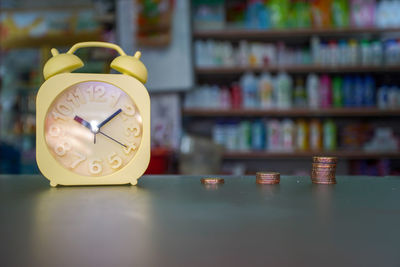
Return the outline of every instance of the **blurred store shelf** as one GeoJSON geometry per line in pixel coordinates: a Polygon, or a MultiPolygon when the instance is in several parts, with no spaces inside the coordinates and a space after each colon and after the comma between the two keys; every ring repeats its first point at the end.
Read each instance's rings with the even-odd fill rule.
{"type": "Polygon", "coordinates": [[[30,48],[34,48],[46,46],[46,47],[65,46],[69,46],[74,44],[78,42],[89,41],[96,41],[101,40],[102,30],[89,32],[71,33],[56,33],[54,34],[50,33],[44,36],[36,37],[25,37],[27,36],[16,37],[0,43],[3,49],[13,49],[30,48]]]}
{"type": "Polygon", "coordinates": [[[368,152],[360,150],[359,151],[351,150],[339,150],[337,151],[322,152],[320,151],[305,151],[283,152],[267,152],[263,151],[239,152],[225,152],[223,156],[224,159],[234,160],[255,159],[287,159],[310,158],[314,156],[335,156],[344,159],[367,159],[396,158],[400,158],[400,151],[390,152],[368,152]]]}
{"type": "Polygon", "coordinates": [[[400,32],[400,28],[397,27],[393,28],[379,28],[371,27],[367,28],[363,27],[349,27],[347,28],[318,28],[296,29],[292,28],[284,29],[258,30],[240,29],[209,30],[196,31],[192,34],[194,39],[205,39],[210,38],[214,39],[237,40],[243,39],[252,40],[279,39],[290,39],[302,37],[306,37],[307,38],[316,35],[330,37],[342,37],[358,35],[379,35],[387,33],[393,33],[400,32]]]}
{"type": "Polygon", "coordinates": [[[400,109],[389,109],[367,108],[343,108],[311,109],[305,108],[301,109],[297,108],[293,109],[275,109],[271,110],[255,109],[233,109],[227,110],[203,108],[192,108],[188,109],[183,109],[183,116],[200,117],[326,117],[385,117],[389,116],[396,117],[400,117],[400,109]]]}
{"type": "Polygon", "coordinates": [[[393,72],[394,73],[400,72],[400,65],[384,66],[331,66],[309,65],[300,65],[298,66],[261,66],[253,67],[249,66],[237,67],[199,67],[195,68],[196,74],[203,76],[230,75],[240,75],[248,71],[255,72],[255,73],[268,72],[275,73],[283,71],[290,73],[299,73],[304,74],[312,72],[316,73],[374,73],[378,74],[380,73],[384,74],[393,72]]]}

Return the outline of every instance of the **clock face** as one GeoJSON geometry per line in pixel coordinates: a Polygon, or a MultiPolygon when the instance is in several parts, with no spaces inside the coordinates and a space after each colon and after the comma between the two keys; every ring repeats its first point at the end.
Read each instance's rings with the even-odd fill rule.
{"type": "Polygon", "coordinates": [[[78,174],[93,177],[108,175],[117,171],[129,163],[135,155],[142,139],[142,118],[134,102],[123,90],[109,83],[92,81],[75,84],[63,91],[53,102],[47,112],[45,122],[45,139],[49,150],[53,157],[64,167],[78,174]]]}

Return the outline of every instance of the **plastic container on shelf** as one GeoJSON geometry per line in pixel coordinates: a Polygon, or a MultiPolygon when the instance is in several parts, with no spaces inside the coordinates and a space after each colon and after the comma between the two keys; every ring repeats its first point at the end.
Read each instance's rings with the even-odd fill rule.
{"type": "Polygon", "coordinates": [[[224,86],[222,88],[221,86],[220,93],[219,101],[220,103],[219,108],[223,109],[227,109],[226,110],[231,108],[231,96],[228,88],[224,86]]]}
{"type": "Polygon", "coordinates": [[[317,75],[315,74],[309,74],[307,77],[307,85],[306,83],[307,91],[307,96],[308,104],[309,108],[311,108],[315,109],[320,107],[320,100],[319,83],[319,79],[317,75]]]}
{"type": "Polygon", "coordinates": [[[296,147],[297,149],[302,151],[310,149],[309,148],[309,129],[308,125],[304,119],[298,119],[296,123],[296,147]]]}
{"type": "Polygon", "coordinates": [[[267,150],[272,151],[279,151],[281,148],[281,137],[282,139],[281,125],[279,121],[275,119],[273,119],[266,122],[266,132],[267,132],[266,136],[267,140],[266,145],[267,150]]]}
{"type": "Polygon", "coordinates": [[[350,107],[354,106],[354,92],[353,85],[354,83],[352,78],[350,77],[352,76],[345,76],[343,82],[343,92],[344,106],[346,107],[350,107]]]}
{"type": "Polygon", "coordinates": [[[359,50],[357,41],[353,39],[350,39],[348,43],[348,50],[349,62],[348,60],[349,65],[357,65],[359,62],[359,50]]]}
{"type": "Polygon", "coordinates": [[[316,119],[312,119],[310,123],[310,149],[313,150],[322,150],[322,126],[320,120],[316,119]]]}
{"type": "Polygon", "coordinates": [[[252,146],[252,125],[250,121],[244,120],[239,123],[238,134],[238,149],[241,151],[247,151],[251,150],[252,146]]]}
{"type": "Polygon", "coordinates": [[[320,95],[321,107],[324,108],[330,108],[332,105],[332,95],[331,80],[329,76],[327,75],[322,75],[320,78],[320,95]]]}
{"type": "Polygon", "coordinates": [[[317,64],[315,65],[321,64],[321,53],[320,49],[321,47],[321,43],[320,38],[316,36],[312,36],[311,41],[311,48],[312,60],[313,64],[317,64]]]}
{"type": "Polygon", "coordinates": [[[251,137],[252,145],[252,149],[255,150],[261,150],[265,148],[265,130],[264,123],[260,120],[259,119],[252,122],[251,131],[252,129],[252,139],[251,137]]]}
{"type": "Polygon", "coordinates": [[[376,40],[371,43],[371,47],[372,61],[371,60],[372,65],[376,66],[380,66],[382,64],[383,60],[383,52],[382,45],[381,41],[376,40]]]}
{"type": "Polygon", "coordinates": [[[292,107],[292,79],[287,73],[283,72],[282,72],[277,75],[275,82],[276,86],[276,105],[277,108],[285,109],[288,109],[292,107]]]}
{"type": "Polygon", "coordinates": [[[253,109],[258,107],[259,105],[258,92],[258,81],[254,74],[249,72],[247,72],[241,77],[241,81],[240,82],[243,94],[243,108],[249,109],[253,109]]]}
{"type": "Polygon", "coordinates": [[[239,84],[239,83],[236,82],[232,84],[231,93],[231,105],[233,109],[238,109],[242,108],[243,101],[243,97],[242,90],[239,84]]]}
{"type": "Polygon", "coordinates": [[[356,76],[354,80],[354,106],[357,107],[362,107],[364,104],[364,89],[365,89],[361,78],[360,76],[356,76]]]}
{"type": "Polygon", "coordinates": [[[272,28],[285,28],[287,25],[287,20],[289,12],[290,6],[290,1],[288,0],[269,0],[267,4],[270,13],[271,25],[272,28]]]}
{"type": "Polygon", "coordinates": [[[342,92],[343,81],[341,77],[337,76],[333,78],[332,83],[333,107],[337,108],[342,107],[343,107],[343,90],[342,92]]]}
{"type": "Polygon", "coordinates": [[[335,123],[330,119],[327,120],[326,119],[323,125],[323,146],[324,150],[330,151],[338,149],[337,148],[337,128],[335,123]]]}
{"type": "Polygon", "coordinates": [[[400,97],[399,92],[400,94],[399,88],[397,86],[393,86],[389,88],[388,93],[388,108],[393,109],[398,108],[399,99],[398,98],[400,97]]]}
{"type": "Polygon", "coordinates": [[[389,106],[389,88],[386,86],[382,86],[378,89],[377,94],[377,104],[378,108],[383,109],[387,109],[389,106]]]}
{"type": "Polygon", "coordinates": [[[363,40],[361,43],[360,49],[361,51],[361,64],[364,65],[368,66],[372,64],[373,60],[373,52],[371,46],[371,44],[367,41],[369,40],[363,40]]]}
{"type": "Polygon", "coordinates": [[[332,26],[331,9],[331,0],[313,0],[315,1],[311,1],[311,10],[313,26],[319,28],[325,28],[330,27],[332,26]]]}
{"type": "Polygon", "coordinates": [[[298,108],[303,108],[307,107],[307,96],[306,91],[304,85],[304,81],[302,77],[298,77],[296,80],[296,85],[294,89],[294,106],[298,108]]]}
{"type": "Polygon", "coordinates": [[[348,0],[333,0],[331,8],[332,12],[332,17],[333,25],[336,27],[345,27],[349,26],[349,9],[348,0]]]}
{"type": "Polygon", "coordinates": [[[287,151],[293,151],[295,147],[295,125],[292,119],[284,119],[282,122],[281,126],[282,128],[282,150],[287,151]]]}
{"type": "Polygon", "coordinates": [[[364,106],[371,107],[373,107],[374,106],[376,101],[375,98],[375,83],[374,79],[371,75],[367,75],[364,79],[364,91],[363,100],[364,106]]]}
{"type": "Polygon", "coordinates": [[[270,109],[274,107],[273,95],[274,95],[273,79],[269,73],[263,72],[260,77],[259,82],[259,92],[260,104],[261,108],[270,109]]]}

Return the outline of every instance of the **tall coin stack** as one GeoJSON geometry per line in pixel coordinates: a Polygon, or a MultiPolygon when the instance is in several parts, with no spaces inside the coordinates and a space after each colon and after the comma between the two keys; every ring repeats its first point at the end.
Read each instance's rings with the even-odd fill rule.
{"type": "Polygon", "coordinates": [[[319,184],[336,184],[336,180],[335,175],[336,171],[337,159],[336,157],[313,157],[312,170],[311,175],[311,179],[312,183],[319,184]]]}
{"type": "Polygon", "coordinates": [[[256,183],[259,184],[279,184],[280,182],[280,173],[274,172],[257,172],[256,175],[256,183]]]}

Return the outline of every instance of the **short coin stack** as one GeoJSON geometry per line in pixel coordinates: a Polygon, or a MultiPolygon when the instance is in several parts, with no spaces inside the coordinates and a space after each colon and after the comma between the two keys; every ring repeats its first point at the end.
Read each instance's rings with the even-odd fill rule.
{"type": "Polygon", "coordinates": [[[336,171],[337,159],[336,157],[313,157],[312,170],[311,175],[311,179],[312,183],[319,184],[336,184],[336,180],[335,175],[336,171]]]}
{"type": "Polygon", "coordinates": [[[256,183],[259,184],[279,184],[280,182],[280,173],[274,172],[257,172],[256,175],[256,183]]]}

